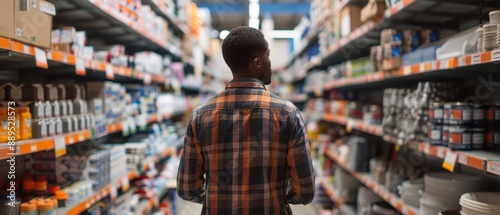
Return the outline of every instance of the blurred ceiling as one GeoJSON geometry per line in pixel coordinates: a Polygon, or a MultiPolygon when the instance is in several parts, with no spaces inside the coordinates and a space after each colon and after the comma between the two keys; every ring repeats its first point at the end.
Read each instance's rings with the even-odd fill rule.
{"type": "MultiPolygon", "coordinates": [[[[195,0],[199,8],[207,8],[210,10],[212,21],[212,27],[219,31],[226,30],[230,30],[238,26],[248,25],[249,19],[248,8],[249,0],[195,0]]],[[[309,12],[310,8],[310,0],[259,0],[260,8],[260,24],[265,17],[273,18],[275,30],[292,30],[297,25],[301,18],[309,12]]]]}

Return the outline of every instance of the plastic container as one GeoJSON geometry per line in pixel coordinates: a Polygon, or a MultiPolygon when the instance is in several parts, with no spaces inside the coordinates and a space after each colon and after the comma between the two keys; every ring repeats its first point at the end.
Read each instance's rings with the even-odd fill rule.
{"type": "Polygon", "coordinates": [[[470,150],[472,147],[472,131],[469,127],[461,126],[450,126],[449,133],[449,148],[453,149],[462,150],[470,150]]]}
{"type": "Polygon", "coordinates": [[[67,203],[68,196],[66,192],[67,191],[61,190],[57,191],[56,191],[55,195],[55,199],[57,199],[59,209],[60,208],[66,207],[66,203],[67,203]]]}
{"type": "Polygon", "coordinates": [[[443,122],[444,108],[444,104],[442,103],[432,103],[429,109],[428,113],[430,122],[434,123],[435,124],[442,124],[443,122]]]}
{"type": "Polygon", "coordinates": [[[429,127],[428,132],[428,140],[431,145],[442,145],[443,143],[442,139],[443,137],[442,133],[443,129],[443,126],[441,125],[429,124],[428,127],[429,127]]]}
{"type": "Polygon", "coordinates": [[[21,140],[25,140],[33,138],[32,137],[32,129],[31,125],[32,121],[32,118],[29,107],[19,107],[17,108],[18,114],[17,118],[18,116],[20,119],[20,136],[21,140]]]}
{"type": "Polygon", "coordinates": [[[448,146],[449,142],[449,125],[443,125],[443,130],[442,128],[443,132],[442,131],[443,138],[443,145],[448,146]]]}
{"type": "Polygon", "coordinates": [[[481,104],[475,104],[473,105],[472,106],[472,123],[476,126],[482,126],[486,124],[486,116],[485,105],[481,104]]]}
{"type": "Polygon", "coordinates": [[[472,121],[472,107],[473,106],[468,103],[460,102],[456,102],[458,103],[452,103],[450,107],[449,118],[449,124],[456,125],[461,125],[470,124],[472,121]]]}
{"type": "Polygon", "coordinates": [[[48,197],[50,198],[46,198],[45,201],[52,203],[54,211],[55,212],[53,213],[57,215],[58,213],[58,200],[54,197],[48,197]]]}
{"type": "Polygon", "coordinates": [[[496,149],[494,150],[500,149],[500,129],[496,128],[491,128],[486,131],[485,140],[485,147],[488,149],[496,149]]]}
{"type": "Polygon", "coordinates": [[[485,147],[485,137],[486,133],[484,128],[472,128],[472,149],[484,149],[485,147]]]}
{"type": "Polygon", "coordinates": [[[485,107],[486,111],[486,121],[491,125],[499,125],[500,123],[500,103],[493,103],[495,104],[490,104],[485,107]]]}
{"type": "Polygon", "coordinates": [[[443,123],[445,124],[449,124],[450,115],[451,113],[451,103],[445,103],[443,106],[443,123]]]}
{"type": "Polygon", "coordinates": [[[37,215],[37,205],[33,203],[28,203],[30,202],[21,204],[20,209],[20,215],[37,215]]]}

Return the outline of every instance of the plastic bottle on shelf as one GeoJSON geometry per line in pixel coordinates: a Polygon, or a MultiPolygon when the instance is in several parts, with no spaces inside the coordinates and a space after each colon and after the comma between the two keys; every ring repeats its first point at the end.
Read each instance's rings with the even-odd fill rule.
{"type": "Polygon", "coordinates": [[[21,204],[20,211],[20,215],[37,215],[37,205],[33,203],[28,203],[30,202],[21,204]]]}
{"type": "Polygon", "coordinates": [[[20,136],[21,140],[25,140],[33,138],[32,137],[32,132],[31,123],[32,115],[31,115],[29,107],[19,107],[17,108],[18,114],[17,118],[18,116],[20,119],[20,136]]]}
{"type": "Polygon", "coordinates": [[[8,113],[8,108],[0,108],[0,120],[1,124],[0,129],[0,142],[3,143],[8,142],[8,137],[9,137],[8,133],[9,131],[8,126],[9,128],[8,113]]]}
{"type": "Polygon", "coordinates": [[[66,191],[62,190],[60,190],[55,192],[55,197],[57,200],[58,204],[58,208],[62,208],[66,207],[67,196],[68,198],[66,191]]]}
{"type": "Polygon", "coordinates": [[[23,202],[25,202],[30,201],[33,197],[33,192],[35,185],[35,183],[33,179],[29,178],[25,178],[23,181],[22,194],[22,198],[23,202]]]}

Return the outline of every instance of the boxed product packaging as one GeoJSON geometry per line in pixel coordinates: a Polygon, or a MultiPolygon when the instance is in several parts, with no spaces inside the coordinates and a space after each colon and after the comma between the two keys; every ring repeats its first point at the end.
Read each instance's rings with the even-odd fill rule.
{"type": "Polygon", "coordinates": [[[387,7],[386,4],[385,0],[369,0],[368,4],[361,10],[361,22],[364,23],[382,14],[383,14],[387,7]]]}
{"type": "Polygon", "coordinates": [[[359,27],[361,26],[361,17],[360,13],[361,11],[360,7],[352,5],[351,6],[347,6],[341,10],[339,20],[340,18],[340,29],[341,37],[343,37],[347,36],[353,31],[359,27]]]}
{"type": "Polygon", "coordinates": [[[55,14],[56,10],[54,4],[43,0],[30,2],[27,0],[20,0],[16,1],[4,1],[0,10],[0,30],[0,36],[2,36],[14,39],[37,46],[44,48],[50,48],[51,42],[52,18],[55,14]]]}
{"type": "Polygon", "coordinates": [[[390,71],[399,69],[402,65],[402,58],[400,57],[395,57],[391,58],[387,58],[383,60],[383,70],[386,71],[390,71]]]}
{"type": "Polygon", "coordinates": [[[403,35],[401,32],[394,29],[386,29],[381,32],[381,39],[380,44],[384,44],[389,43],[397,44],[401,45],[403,42],[403,35]]]}

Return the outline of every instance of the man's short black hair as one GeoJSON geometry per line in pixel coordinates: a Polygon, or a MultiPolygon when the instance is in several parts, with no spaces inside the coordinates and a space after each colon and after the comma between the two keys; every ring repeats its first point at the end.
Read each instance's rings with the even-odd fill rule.
{"type": "Polygon", "coordinates": [[[222,51],[223,57],[226,63],[231,69],[231,70],[246,69],[248,64],[256,54],[263,51],[267,51],[267,43],[263,34],[260,30],[253,28],[245,26],[241,26],[232,30],[228,35],[223,41],[222,46],[222,51]]]}

